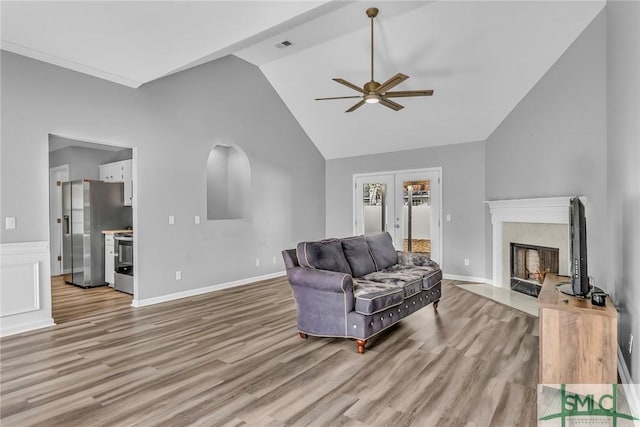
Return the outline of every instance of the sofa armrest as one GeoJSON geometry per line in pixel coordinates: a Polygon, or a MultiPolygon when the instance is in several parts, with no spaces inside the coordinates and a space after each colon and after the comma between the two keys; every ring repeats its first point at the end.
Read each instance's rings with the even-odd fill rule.
{"type": "Polygon", "coordinates": [[[412,253],[401,251],[397,251],[398,257],[398,264],[407,266],[418,267],[431,267],[437,269],[441,268],[435,261],[431,260],[429,256],[423,253],[412,253]]]}
{"type": "Polygon", "coordinates": [[[303,267],[295,267],[287,270],[287,276],[292,286],[298,286],[304,288],[311,288],[322,291],[336,293],[344,293],[353,295],[353,283],[351,275],[343,273],[325,270],[321,270],[303,267]]]}

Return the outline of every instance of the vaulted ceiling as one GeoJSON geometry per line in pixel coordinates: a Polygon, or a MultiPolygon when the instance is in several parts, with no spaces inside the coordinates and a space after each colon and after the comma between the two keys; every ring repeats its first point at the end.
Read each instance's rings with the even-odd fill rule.
{"type": "Polygon", "coordinates": [[[229,54],[236,55],[258,66],[326,159],[485,140],[605,6],[605,0],[586,1],[345,1],[144,1],[128,2],[86,1],[2,1],[2,49],[133,87],[229,54]],[[434,97],[395,99],[406,108],[396,112],[379,105],[366,105],[351,113],[343,112],[357,100],[313,101],[316,97],[347,96],[357,93],[331,80],[337,76],[362,86],[370,78],[369,21],[364,11],[373,5],[380,9],[375,28],[375,79],[381,83],[399,71],[411,77],[393,90],[434,89],[434,97]],[[288,48],[275,47],[284,40],[294,43],[288,48]]]}

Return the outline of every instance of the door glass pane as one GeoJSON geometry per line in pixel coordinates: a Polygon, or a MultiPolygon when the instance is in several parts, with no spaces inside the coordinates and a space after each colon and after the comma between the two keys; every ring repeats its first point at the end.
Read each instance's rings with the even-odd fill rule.
{"type": "Polygon", "coordinates": [[[363,206],[364,233],[368,233],[386,231],[386,193],[387,191],[386,184],[382,183],[365,183],[363,186],[362,200],[363,206]]]}
{"type": "Polygon", "coordinates": [[[430,190],[430,180],[422,180],[418,181],[403,181],[403,216],[402,220],[403,238],[403,246],[404,250],[410,252],[431,253],[431,213],[430,190]]]}

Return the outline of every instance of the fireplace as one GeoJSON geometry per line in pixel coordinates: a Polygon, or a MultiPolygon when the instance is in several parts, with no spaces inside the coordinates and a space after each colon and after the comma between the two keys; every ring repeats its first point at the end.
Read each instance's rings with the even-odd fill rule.
{"type": "Polygon", "coordinates": [[[545,277],[547,273],[559,274],[559,248],[555,248],[535,245],[510,242],[510,264],[511,268],[510,283],[512,290],[536,297],[538,296],[545,277]]]}
{"type": "Polygon", "coordinates": [[[488,201],[492,223],[493,279],[491,283],[495,286],[502,287],[509,289],[511,273],[510,268],[510,242],[525,242],[529,244],[547,247],[559,248],[559,275],[568,275],[570,270],[569,259],[569,229],[568,225],[570,196],[545,198],[501,200],[488,201]]]}

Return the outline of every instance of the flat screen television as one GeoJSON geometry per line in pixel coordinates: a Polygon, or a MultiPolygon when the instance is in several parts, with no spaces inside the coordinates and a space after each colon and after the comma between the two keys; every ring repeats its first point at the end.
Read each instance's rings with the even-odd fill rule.
{"type": "Polygon", "coordinates": [[[571,265],[570,269],[571,283],[562,284],[557,288],[563,293],[579,297],[587,297],[590,291],[590,287],[587,269],[587,244],[586,225],[585,206],[577,195],[571,199],[569,208],[570,258],[571,265]]]}

